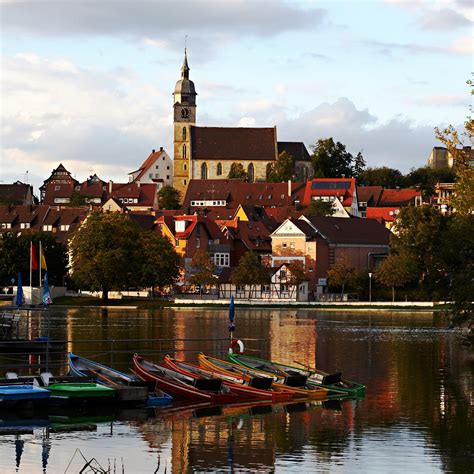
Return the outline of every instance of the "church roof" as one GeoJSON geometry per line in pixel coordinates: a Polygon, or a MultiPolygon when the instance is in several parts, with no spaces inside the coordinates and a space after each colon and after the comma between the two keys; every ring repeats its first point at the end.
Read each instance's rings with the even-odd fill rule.
{"type": "Polygon", "coordinates": [[[261,160],[268,161],[276,159],[276,128],[253,128],[231,127],[191,127],[192,159],[213,160],[230,160],[234,161],[247,160],[261,160]]]}
{"type": "Polygon", "coordinates": [[[311,161],[311,158],[307,149],[303,142],[282,142],[278,141],[278,155],[284,151],[285,151],[294,158],[295,161],[311,161]]]}

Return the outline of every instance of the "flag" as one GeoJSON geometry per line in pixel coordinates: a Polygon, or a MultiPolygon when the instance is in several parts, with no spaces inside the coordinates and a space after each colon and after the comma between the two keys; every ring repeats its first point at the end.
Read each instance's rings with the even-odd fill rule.
{"type": "Polygon", "coordinates": [[[39,269],[38,262],[36,255],[36,251],[35,247],[33,243],[31,243],[31,269],[33,270],[37,270],[39,269]]]}
{"type": "Polygon", "coordinates": [[[47,266],[45,258],[43,249],[40,241],[40,263],[41,269],[47,271],[47,266]]]}
{"type": "Polygon", "coordinates": [[[21,273],[18,273],[17,287],[17,291],[15,303],[18,307],[23,305],[24,303],[24,295],[22,285],[21,273]]]}
{"type": "Polygon", "coordinates": [[[43,286],[43,290],[42,303],[46,306],[52,303],[52,300],[48,282],[48,275],[49,274],[45,273],[43,286]]]}

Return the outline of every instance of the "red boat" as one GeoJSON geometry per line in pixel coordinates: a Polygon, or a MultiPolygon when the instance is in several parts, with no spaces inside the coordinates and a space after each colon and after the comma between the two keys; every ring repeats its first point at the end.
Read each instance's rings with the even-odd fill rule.
{"type": "Polygon", "coordinates": [[[237,395],[231,392],[228,387],[224,386],[221,379],[215,378],[194,378],[159,365],[145,359],[138,354],[134,354],[133,359],[134,371],[139,378],[146,381],[154,381],[159,388],[177,398],[193,399],[215,403],[232,403],[237,399],[237,395]]]}
{"type": "Polygon", "coordinates": [[[273,379],[266,377],[253,377],[247,380],[241,378],[236,375],[232,376],[212,371],[184,361],[179,361],[168,356],[164,357],[164,366],[170,369],[190,377],[204,378],[218,378],[223,380],[224,385],[228,387],[231,391],[238,395],[247,399],[257,399],[268,400],[273,402],[282,401],[287,401],[293,399],[293,394],[289,392],[279,392],[272,390],[273,379]]]}

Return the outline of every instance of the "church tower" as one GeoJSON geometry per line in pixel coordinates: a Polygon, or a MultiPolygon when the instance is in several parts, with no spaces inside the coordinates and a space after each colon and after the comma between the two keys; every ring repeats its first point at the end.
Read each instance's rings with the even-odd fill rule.
{"type": "Polygon", "coordinates": [[[192,177],[191,148],[191,128],[196,122],[196,95],[194,83],[189,78],[189,68],[187,58],[186,48],[181,73],[181,79],[177,81],[173,95],[174,101],[174,186],[181,194],[181,200],[184,199],[189,181],[192,177]]]}

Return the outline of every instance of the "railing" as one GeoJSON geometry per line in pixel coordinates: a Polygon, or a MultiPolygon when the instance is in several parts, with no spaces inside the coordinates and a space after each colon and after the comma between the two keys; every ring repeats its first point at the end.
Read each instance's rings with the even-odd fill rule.
{"type": "MultiPolygon", "coordinates": [[[[14,371],[34,373],[44,371],[52,371],[56,373],[64,373],[68,372],[67,361],[67,352],[72,349],[76,354],[101,362],[123,371],[128,372],[131,366],[131,356],[136,352],[158,362],[167,354],[185,359],[191,358],[201,352],[205,352],[217,357],[224,357],[228,352],[229,338],[200,338],[198,339],[123,339],[117,340],[113,339],[34,341],[28,341],[29,348],[21,352],[16,351],[19,343],[15,341],[2,341],[2,351],[0,355],[0,378],[4,376],[6,371],[14,371]]],[[[246,353],[264,354],[267,341],[263,339],[243,338],[246,353]]]]}
{"type": "Polygon", "coordinates": [[[355,301],[359,301],[359,295],[355,293],[343,293],[345,294],[337,293],[314,293],[315,301],[322,302],[334,302],[355,301]]]}

